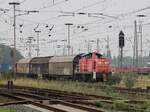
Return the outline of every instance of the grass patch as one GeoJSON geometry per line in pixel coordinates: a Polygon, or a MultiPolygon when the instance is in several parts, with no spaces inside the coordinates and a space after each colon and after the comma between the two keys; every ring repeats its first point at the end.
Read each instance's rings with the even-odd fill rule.
{"type": "MultiPolygon", "coordinates": [[[[137,75],[137,74],[132,74],[132,73],[129,73],[129,74],[122,74],[123,76],[122,77],[124,80],[126,76],[125,75],[127,75],[130,78],[130,77],[133,78],[133,76],[130,75],[135,75],[135,77],[137,77],[136,81],[134,82],[133,88],[143,88],[143,89],[146,89],[147,87],[150,87],[150,75],[137,75]],[[138,76],[138,77],[137,76],[138,76]]],[[[118,86],[118,87],[126,87],[125,82],[123,80],[119,84],[116,84],[115,86],[118,86]]]]}
{"type": "MultiPolygon", "coordinates": [[[[149,104],[150,106],[150,100],[146,98],[148,97],[146,96],[136,96],[136,94],[132,95],[128,94],[120,94],[116,92],[114,92],[111,85],[106,85],[103,83],[84,83],[80,82],[64,81],[45,80],[37,80],[25,78],[19,78],[14,81],[14,83],[15,85],[33,87],[44,88],[49,89],[65,91],[82,93],[95,95],[106,96],[111,96],[112,98],[113,104],[102,102],[95,102],[95,106],[100,108],[118,110],[126,110],[124,111],[132,110],[135,112],[136,109],[136,112],[150,112],[149,109],[150,109],[149,104]],[[129,103],[127,102],[131,100],[140,100],[145,101],[141,104],[142,103],[133,103],[129,102],[129,103]]],[[[7,80],[2,79],[1,81],[0,79],[0,84],[7,84],[7,80]]],[[[128,111],[131,112],[133,112],[132,111],[128,111]]]]}
{"type": "Polygon", "coordinates": [[[125,101],[120,100],[116,101],[118,100],[114,101],[113,108],[117,110],[131,110],[130,106],[126,103],[123,102],[125,101]]]}
{"type": "Polygon", "coordinates": [[[16,110],[12,109],[0,108],[0,112],[16,112],[16,110]]]}
{"type": "MultiPolygon", "coordinates": [[[[129,94],[125,95],[119,94],[118,92],[114,92],[111,85],[108,85],[110,86],[103,84],[105,83],[86,83],[71,81],[63,81],[47,80],[37,80],[25,78],[19,78],[14,81],[14,83],[15,85],[24,86],[32,87],[43,88],[57,90],[73,92],[83,93],[88,94],[97,95],[106,96],[110,96],[114,98],[115,99],[126,99],[130,98],[130,97],[134,99],[135,98],[139,100],[141,99],[139,98],[141,98],[142,101],[144,97],[144,95],[142,98],[140,97],[135,96],[137,95],[127,95],[129,94]]],[[[7,80],[3,79],[1,79],[0,82],[0,84],[7,84],[7,80]]]]}
{"type": "Polygon", "coordinates": [[[111,104],[112,103],[100,102],[95,102],[95,106],[99,108],[103,108],[109,110],[123,111],[132,112],[150,112],[150,106],[149,101],[145,101],[142,103],[138,103],[140,104],[136,103],[137,104],[134,103],[135,104],[128,102],[126,101],[128,100],[116,100],[111,104]]]}
{"type": "MultiPolygon", "coordinates": [[[[23,78],[18,78],[20,79],[16,79],[14,82],[15,85],[25,86],[32,87],[44,88],[49,89],[59,90],[63,91],[67,91],[76,92],[89,94],[102,95],[106,95],[106,92],[102,91],[99,85],[100,85],[99,83],[96,87],[96,85],[91,83],[92,84],[78,82],[66,81],[61,81],[45,80],[38,80],[23,78]]],[[[4,79],[0,80],[0,84],[7,84],[7,80],[2,80],[4,79]]]]}
{"type": "Polygon", "coordinates": [[[1,79],[8,80],[14,78],[14,74],[13,71],[10,70],[10,71],[0,73],[0,77],[1,79]]]}

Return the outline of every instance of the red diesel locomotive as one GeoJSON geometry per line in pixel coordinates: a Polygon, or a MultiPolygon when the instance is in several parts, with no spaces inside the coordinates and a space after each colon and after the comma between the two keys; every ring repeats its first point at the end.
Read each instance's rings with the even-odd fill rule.
{"type": "Polygon", "coordinates": [[[103,55],[98,54],[95,52],[93,52],[90,57],[88,54],[87,56],[83,56],[79,61],[80,72],[83,74],[87,75],[88,77],[88,73],[90,78],[90,79],[97,80],[107,80],[109,75],[111,75],[110,59],[107,58],[102,56],[103,55]]]}

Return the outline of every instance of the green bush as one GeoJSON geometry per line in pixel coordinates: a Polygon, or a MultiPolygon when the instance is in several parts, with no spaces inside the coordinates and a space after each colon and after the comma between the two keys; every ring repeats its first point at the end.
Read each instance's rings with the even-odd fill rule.
{"type": "Polygon", "coordinates": [[[132,88],[137,80],[138,76],[137,74],[131,73],[127,73],[129,74],[124,74],[124,82],[126,87],[128,88],[132,88]]]}
{"type": "Polygon", "coordinates": [[[105,83],[109,85],[114,85],[120,83],[121,79],[122,81],[122,76],[119,74],[115,74],[113,75],[112,75],[108,77],[108,81],[105,83]]]}
{"type": "Polygon", "coordinates": [[[101,102],[95,102],[95,106],[99,108],[101,108],[103,106],[101,102]]]}

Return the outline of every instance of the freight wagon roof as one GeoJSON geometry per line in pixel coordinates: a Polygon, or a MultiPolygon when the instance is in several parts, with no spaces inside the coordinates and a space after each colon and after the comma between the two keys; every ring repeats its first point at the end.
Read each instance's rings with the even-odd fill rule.
{"type": "Polygon", "coordinates": [[[55,56],[57,57],[52,57],[49,62],[73,62],[76,56],[55,56]]]}
{"type": "Polygon", "coordinates": [[[32,59],[30,63],[33,64],[48,63],[51,57],[52,59],[52,56],[51,56],[47,57],[36,57],[32,59]]]}
{"type": "Polygon", "coordinates": [[[23,58],[25,59],[21,59],[16,63],[29,63],[31,60],[31,58],[23,58]]]}

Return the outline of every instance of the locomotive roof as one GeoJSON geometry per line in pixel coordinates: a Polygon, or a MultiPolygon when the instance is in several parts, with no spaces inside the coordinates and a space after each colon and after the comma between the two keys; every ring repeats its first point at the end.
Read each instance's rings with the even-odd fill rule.
{"type": "MultiPolygon", "coordinates": [[[[83,57],[91,57],[94,52],[90,53],[83,55],[83,57]]],[[[99,53],[96,53],[97,58],[98,57],[102,57],[103,55],[99,53]]]]}
{"type": "Polygon", "coordinates": [[[24,59],[20,59],[17,63],[21,63],[19,64],[24,63],[29,63],[31,60],[31,58],[22,58],[24,59]]]}
{"type": "Polygon", "coordinates": [[[76,56],[54,56],[56,57],[52,57],[49,62],[73,62],[76,56]]]}

